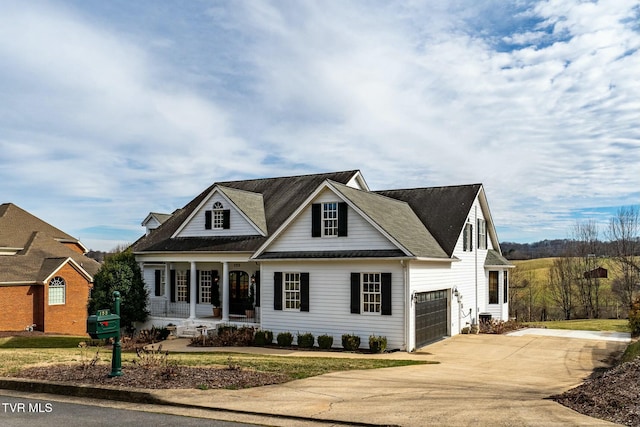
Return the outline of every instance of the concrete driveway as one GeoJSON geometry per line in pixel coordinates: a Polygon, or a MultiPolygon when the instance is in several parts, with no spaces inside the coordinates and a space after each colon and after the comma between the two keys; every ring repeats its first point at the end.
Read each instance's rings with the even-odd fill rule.
{"type": "Polygon", "coordinates": [[[155,395],[176,402],[236,410],[304,417],[319,420],[338,420],[346,422],[409,426],[440,425],[444,426],[489,425],[493,426],[614,425],[581,415],[546,398],[579,385],[595,368],[607,366],[606,359],[613,353],[625,350],[626,342],[534,335],[512,336],[478,335],[459,335],[428,346],[413,354],[399,353],[371,357],[417,358],[441,363],[375,370],[342,372],[290,382],[286,384],[246,390],[219,390],[155,391],[155,395]]]}

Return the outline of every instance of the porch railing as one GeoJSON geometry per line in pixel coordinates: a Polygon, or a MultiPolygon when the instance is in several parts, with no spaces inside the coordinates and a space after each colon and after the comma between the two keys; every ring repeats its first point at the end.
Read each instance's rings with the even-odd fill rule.
{"type": "Polygon", "coordinates": [[[188,318],[190,314],[189,304],[185,303],[177,303],[171,302],[165,299],[151,299],[149,304],[150,308],[150,312],[151,316],[166,317],[184,318],[188,318]]]}

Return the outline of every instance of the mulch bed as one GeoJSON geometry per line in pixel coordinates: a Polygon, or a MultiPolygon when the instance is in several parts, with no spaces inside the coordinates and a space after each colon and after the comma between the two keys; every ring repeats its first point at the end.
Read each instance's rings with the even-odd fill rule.
{"type": "Polygon", "coordinates": [[[579,386],[560,395],[552,396],[551,399],[580,413],[593,417],[629,426],[640,426],[640,358],[616,366],[599,375],[595,375],[579,386]]]}
{"type": "Polygon", "coordinates": [[[158,389],[191,389],[195,388],[206,389],[237,389],[277,384],[289,381],[291,378],[281,374],[260,372],[233,367],[221,368],[190,367],[180,366],[145,367],[132,364],[122,367],[123,376],[110,378],[107,376],[111,371],[110,365],[103,365],[85,366],[77,365],[53,365],[28,368],[13,375],[14,377],[61,382],[95,385],[105,385],[135,388],[158,389]]]}

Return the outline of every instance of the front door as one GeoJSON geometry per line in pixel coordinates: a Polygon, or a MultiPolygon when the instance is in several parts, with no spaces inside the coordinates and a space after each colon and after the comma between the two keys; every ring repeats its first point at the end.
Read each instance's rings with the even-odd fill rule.
{"type": "Polygon", "coordinates": [[[249,274],[243,271],[231,271],[229,274],[230,298],[230,314],[243,315],[245,314],[245,303],[248,299],[249,283],[249,274]]]}

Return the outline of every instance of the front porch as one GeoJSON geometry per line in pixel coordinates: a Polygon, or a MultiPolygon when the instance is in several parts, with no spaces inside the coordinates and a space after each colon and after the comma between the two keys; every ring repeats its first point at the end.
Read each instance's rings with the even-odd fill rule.
{"type": "Polygon", "coordinates": [[[218,324],[258,325],[260,300],[259,295],[260,281],[260,267],[258,263],[247,261],[243,256],[237,256],[237,262],[206,259],[211,256],[202,255],[201,259],[193,259],[186,261],[176,259],[152,260],[146,260],[140,263],[149,294],[148,306],[152,322],[143,326],[161,327],[170,324],[179,326],[185,324],[190,330],[193,325],[201,325],[213,328],[218,324]],[[214,306],[219,312],[214,314],[214,306]]]}

